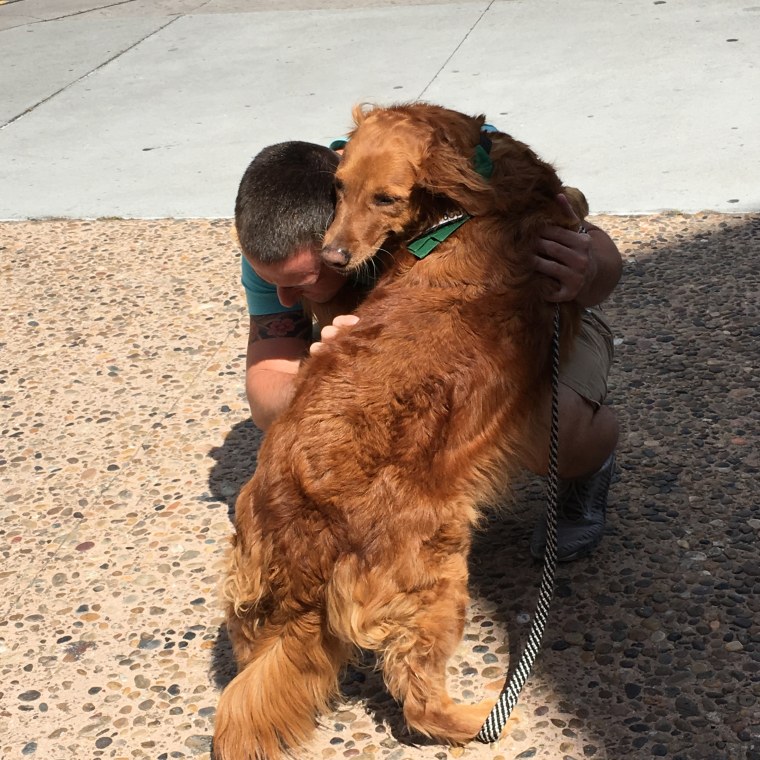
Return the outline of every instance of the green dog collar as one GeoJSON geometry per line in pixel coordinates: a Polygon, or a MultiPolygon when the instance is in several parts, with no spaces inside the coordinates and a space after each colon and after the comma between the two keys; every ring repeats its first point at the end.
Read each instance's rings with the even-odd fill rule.
{"type": "Polygon", "coordinates": [[[446,217],[431,229],[415,239],[407,245],[408,250],[419,259],[423,259],[439,244],[445,240],[467,221],[471,218],[469,214],[462,214],[453,218],[446,217]]]}

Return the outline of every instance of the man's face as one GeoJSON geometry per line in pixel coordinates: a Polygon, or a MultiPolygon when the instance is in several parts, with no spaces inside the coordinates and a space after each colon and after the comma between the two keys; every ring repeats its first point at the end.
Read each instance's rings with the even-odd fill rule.
{"type": "Polygon", "coordinates": [[[275,286],[278,299],[284,307],[294,307],[303,297],[315,303],[325,303],[332,299],[346,281],[343,275],[328,267],[321,261],[320,249],[306,246],[297,250],[284,261],[266,264],[249,260],[254,271],[265,281],[275,286]]]}

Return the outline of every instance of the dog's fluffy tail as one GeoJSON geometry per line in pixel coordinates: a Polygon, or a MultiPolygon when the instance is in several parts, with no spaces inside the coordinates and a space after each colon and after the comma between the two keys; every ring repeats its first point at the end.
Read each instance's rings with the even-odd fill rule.
{"type": "MultiPolygon", "coordinates": [[[[276,760],[287,748],[303,745],[315,728],[317,713],[325,711],[338,689],[338,676],[343,660],[340,646],[324,629],[318,612],[306,612],[281,625],[266,624],[256,632],[256,648],[252,658],[226,688],[221,697],[215,717],[214,752],[215,760],[276,760]]],[[[245,629],[246,621],[243,616],[239,625],[245,629]]],[[[238,638],[246,633],[237,631],[238,638]]]]}

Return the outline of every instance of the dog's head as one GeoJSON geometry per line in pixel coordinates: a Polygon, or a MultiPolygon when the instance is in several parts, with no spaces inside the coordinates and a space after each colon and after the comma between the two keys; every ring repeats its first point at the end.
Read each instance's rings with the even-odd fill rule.
{"type": "Polygon", "coordinates": [[[322,258],[331,266],[348,270],[359,267],[379,250],[389,237],[406,243],[432,225],[446,212],[463,211],[475,216],[485,213],[491,208],[494,190],[473,168],[473,156],[480,139],[480,130],[485,117],[472,117],[429,104],[415,104],[365,110],[357,105],[352,115],[356,124],[336,174],[337,203],[335,217],[325,236],[322,258]]]}

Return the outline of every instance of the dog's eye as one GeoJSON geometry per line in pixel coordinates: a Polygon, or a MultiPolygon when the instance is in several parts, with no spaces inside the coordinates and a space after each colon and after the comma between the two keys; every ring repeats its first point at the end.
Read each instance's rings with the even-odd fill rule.
{"type": "Polygon", "coordinates": [[[374,196],[374,201],[375,205],[382,206],[389,206],[395,204],[399,199],[384,193],[379,193],[374,196]]]}
{"type": "Polygon", "coordinates": [[[344,189],[344,184],[342,180],[336,178],[334,184],[335,189],[338,194],[339,194],[343,193],[344,189]]]}

